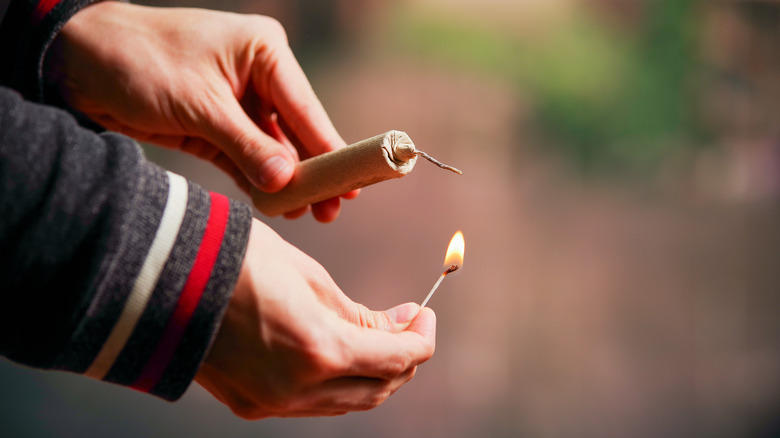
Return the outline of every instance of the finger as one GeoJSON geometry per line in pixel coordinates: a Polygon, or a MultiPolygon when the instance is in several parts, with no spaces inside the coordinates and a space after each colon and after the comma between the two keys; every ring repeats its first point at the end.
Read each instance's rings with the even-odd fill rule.
{"type": "MultiPolygon", "coordinates": [[[[181,135],[151,133],[145,130],[135,128],[119,121],[109,114],[90,114],[89,117],[107,130],[122,134],[135,139],[139,141],[153,144],[173,149],[183,149],[182,146],[189,138],[181,135]]],[[[201,156],[196,153],[195,155],[201,156]]],[[[189,151],[186,152],[194,153],[189,151]]]]}
{"type": "Polygon", "coordinates": [[[215,98],[216,103],[209,105],[203,120],[206,125],[204,137],[222,150],[238,165],[242,172],[253,185],[266,192],[275,192],[284,187],[292,177],[294,170],[293,163],[297,161],[286,147],[271,136],[263,132],[250,118],[232,95],[223,93],[221,97],[215,98]]]}
{"type": "Polygon", "coordinates": [[[341,411],[336,410],[336,411],[324,409],[322,410],[317,410],[313,409],[309,411],[301,411],[290,413],[278,413],[273,416],[284,418],[290,418],[313,417],[329,417],[345,415],[350,412],[345,410],[341,411]]]}
{"type": "Polygon", "coordinates": [[[305,206],[298,209],[287,212],[282,215],[287,219],[296,219],[302,216],[308,212],[309,210],[309,206],[305,206]]]}
{"type": "Polygon", "coordinates": [[[182,143],[179,149],[205,160],[209,161],[229,176],[243,192],[250,195],[251,184],[243,173],[231,158],[215,146],[202,139],[197,138],[187,137],[182,143]]]}
{"type": "MultiPolygon", "coordinates": [[[[436,316],[433,310],[427,307],[421,309],[417,316],[412,321],[407,330],[407,332],[416,334],[431,343],[430,344],[431,349],[435,348],[436,326],[436,316]]],[[[429,351],[432,355],[433,350],[429,351]]]]}
{"type": "MultiPolygon", "coordinates": [[[[253,69],[253,81],[260,96],[270,99],[277,110],[283,126],[287,126],[291,133],[300,143],[309,156],[314,156],[346,146],[337,132],[288,45],[281,44],[269,55],[275,58],[273,68],[269,70],[260,65],[253,69]]],[[[268,63],[268,58],[258,57],[257,63],[268,63]]]]}
{"type": "Polygon", "coordinates": [[[144,140],[179,150],[205,160],[209,161],[232,178],[238,187],[248,195],[250,192],[251,184],[243,173],[233,160],[216,146],[207,141],[200,138],[163,135],[155,135],[146,140],[144,140]]]}
{"type": "Polygon", "coordinates": [[[224,172],[228,174],[242,191],[249,195],[251,184],[235,163],[217,147],[209,142],[200,138],[165,134],[154,134],[128,126],[119,122],[110,115],[93,115],[92,118],[106,128],[141,141],[172,149],[177,149],[200,158],[211,162],[224,172]]]}
{"type": "Polygon", "coordinates": [[[294,131],[290,128],[283,118],[279,118],[278,113],[274,112],[277,127],[282,134],[282,135],[297,152],[301,160],[312,157],[312,155],[304,146],[298,138],[294,131]]]}
{"type": "Polygon", "coordinates": [[[312,207],[312,212],[315,219],[320,222],[325,223],[331,222],[337,218],[340,210],[340,204],[341,202],[339,197],[335,197],[313,204],[312,207]]]}
{"type": "Polygon", "coordinates": [[[361,304],[353,301],[343,293],[329,295],[331,306],[340,310],[339,315],[342,319],[360,327],[380,330],[397,333],[406,330],[414,319],[419,313],[421,308],[418,304],[411,302],[402,304],[384,311],[373,311],[361,304]]]}
{"type": "Polygon", "coordinates": [[[430,308],[423,308],[405,331],[395,333],[374,329],[357,327],[350,324],[352,333],[346,335],[345,339],[350,339],[346,353],[350,364],[352,374],[387,379],[391,379],[403,373],[413,366],[418,365],[426,361],[433,355],[435,348],[435,315],[430,308]]]}
{"type": "MultiPolygon", "coordinates": [[[[251,118],[258,126],[261,130],[271,136],[281,144],[285,146],[292,156],[299,158],[299,153],[297,147],[297,139],[290,137],[284,129],[283,123],[279,119],[275,108],[271,107],[270,103],[260,102],[258,106],[257,116],[251,118]]],[[[246,93],[254,95],[256,93],[246,93]]]]}
{"type": "Polygon", "coordinates": [[[360,193],[360,189],[356,189],[349,192],[345,193],[340,196],[343,199],[345,199],[349,200],[357,198],[360,193]]]}
{"type": "Polygon", "coordinates": [[[230,176],[239,188],[241,190],[247,195],[251,195],[250,191],[252,185],[250,182],[231,159],[224,153],[221,152],[211,160],[217,167],[230,176]]]}
{"type": "Polygon", "coordinates": [[[345,308],[350,310],[349,314],[342,314],[341,316],[346,319],[359,326],[372,329],[382,330],[390,332],[401,332],[408,328],[412,321],[420,313],[420,306],[415,303],[405,303],[384,311],[372,311],[365,306],[351,300],[345,295],[336,297],[343,300],[339,303],[345,308]]]}
{"type": "Polygon", "coordinates": [[[312,388],[301,396],[301,400],[306,404],[299,409],[301,410],[319,412],[348,411],[359,411],[372,409],[380,405],[412,378],[416,371],[416,367],[412,367],[393,379],[387,380],[374,378],[356,377],[344,377],[327,381],[312,388]]]}
{"type": "Polygon", "coordinates": [[[386,331],[399,332],[406,330],[415,318],[419,315],[421,308],[417,303],[409,302],[394,307],[385,311],[381,312],[390,323],[385,329],[386,331]]]}

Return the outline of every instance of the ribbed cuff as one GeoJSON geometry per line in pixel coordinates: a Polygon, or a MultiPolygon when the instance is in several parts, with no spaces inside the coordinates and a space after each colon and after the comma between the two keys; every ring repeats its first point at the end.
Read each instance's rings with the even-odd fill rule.
{"type": "Polygon", "coordinates": [[[207,192],[176,174],[150,172],[143,185],[148,186],[141,199],[134,201],[139,211],[148,212],[148,217],[133,217],[130,222],[159,223],[156,233],[140,232],[145,226],[134,227],[128,224],[128,233],[123,252],[114,256],[127,262],[110,264],[87,314],[75,332],[68,346],[57,361],[56,368],[79,372],[95,378],[134,388],[172,401],[180,397],[193,379],[215,336],[237,280],[247,243],[251,219],[250,207],[219,194],[207,192]],[[163,178],[162,190],[153,188],[158,186],[163,178]]]}

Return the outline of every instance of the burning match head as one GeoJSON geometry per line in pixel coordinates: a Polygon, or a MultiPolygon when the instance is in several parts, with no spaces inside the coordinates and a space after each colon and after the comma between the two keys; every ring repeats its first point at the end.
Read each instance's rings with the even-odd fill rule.
{"type": "Polygon", "coordinates": [[[455,264],[454,264],[444,271],[445,276],[446,275],[455,271],[459,269],[460,267],[459,265],[455,264]]]}

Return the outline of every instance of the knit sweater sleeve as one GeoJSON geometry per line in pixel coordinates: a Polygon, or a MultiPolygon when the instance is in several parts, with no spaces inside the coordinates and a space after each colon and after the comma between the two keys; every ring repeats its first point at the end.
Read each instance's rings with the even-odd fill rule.
{"type": "Polygon", "coordinates": [[[0,6],[0,66],[0,84],[17,90],[28,100],[43,102],[45,97],[44,64],[46,52],[50,45],[66,22],[76,13],[85,7],[101,0],[0,0],[4,5],[0,6]]]}
{"type": "Polygon", "coordinates": [[[248,238],[251,216],[248,206],[207,191],[146,161],[139,147],[129,138],[110,133],[98,135],[79,126],[67,112],[25,101],[17,92],[0,86],[0,284],[0,355],[29,366],[77,372],[174,400],[186,390],[214,338],[238,275],[248,238]]]}

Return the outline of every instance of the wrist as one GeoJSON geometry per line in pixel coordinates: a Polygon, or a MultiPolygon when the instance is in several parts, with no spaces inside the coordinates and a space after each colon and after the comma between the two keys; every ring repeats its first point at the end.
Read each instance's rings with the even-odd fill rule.
{"type": "Polygon", "coordinates": [[[73,46],[81,43],[78,39],[87,36],[101,38],[102,36],[89,31],[89,23],[93,21],[97,15],[105,16],[117,7],[127,6],[119,1],[107,0],[97,0],[76,11],[63,25],[45,51],[42,64],[41,77],[42,84],[45,91],[44,95],[49,103],[58,103],[63,101],[63,92],[67,87],[67,59],[74,56],[73,46]]]}

